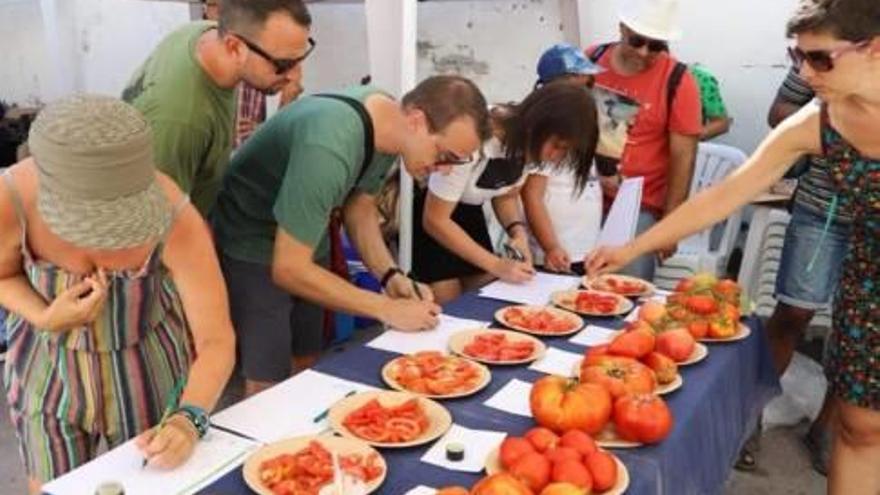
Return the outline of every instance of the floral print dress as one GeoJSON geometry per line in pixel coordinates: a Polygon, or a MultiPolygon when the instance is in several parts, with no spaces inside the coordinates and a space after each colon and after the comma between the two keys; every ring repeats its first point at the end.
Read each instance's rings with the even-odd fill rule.
{"type": "Polygon", "coordinates": [[[864,157],[830,125],[827,108],[823,106],[821,133],[826,165],[837,191],[840,207],[849,209],[853,214],[849,253],[844,260],[842,277],[834,300],[834,326],[829,347],[826,373],[831,389],[836,396],[854,405],[880,411],[880,159],[864,157]]]}

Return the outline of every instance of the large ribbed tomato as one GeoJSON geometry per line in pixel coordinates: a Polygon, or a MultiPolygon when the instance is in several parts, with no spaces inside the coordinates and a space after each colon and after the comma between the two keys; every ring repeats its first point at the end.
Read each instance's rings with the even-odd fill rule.
{"type": "Polygon", "coordinates": [[[596,357],[591,365],[585,362],[581,369],[580,379],[582,383],[592,383],[600,385],[606,388],[614,399],[626,394],[652,393],[656,386],[656,379],[653,371],[645,365],[634,359],[626,357],[605,355],[596,357]]]}
{"type": "Polygon", "coordinates": [[[597,433],[608,423],[611,412],[611,397],[608,391],[599,385],[583,383],[557,376],[546,376],[534,383],[530,395],[530,403],[532,415],[538,424],[559,433],[574,429],[579,429],[591,434],[597,433]]]}
{"type": "Polygon", "coordinates": [[[671,431],[673,424],[672,414],[664,400],[655,394],[641,394],[639,395],[629,395],[616,399],[614,406],[614,421],[617,434],[625,440],[646,443],[656,443],[665,438],[671,431]]]}
{"type": "Polygon", "coordinates": [[[509,473],[502,472],[487,477],[480,480],[471,490],[471,495],[534,495],[531,489],[509,473]]]}

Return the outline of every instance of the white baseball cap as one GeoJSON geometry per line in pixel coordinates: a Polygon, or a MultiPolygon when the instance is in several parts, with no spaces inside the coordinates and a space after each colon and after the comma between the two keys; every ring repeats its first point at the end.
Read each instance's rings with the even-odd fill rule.
{"type": "Polygon", "coordinates": [[[682,33],[678,25],[678,16],[679,4],[678,0],[621,0],[619,12],[619,20],[629,28],[637,33],[650,38],[665,41],[674,40],[680,38],[682,33]]]}

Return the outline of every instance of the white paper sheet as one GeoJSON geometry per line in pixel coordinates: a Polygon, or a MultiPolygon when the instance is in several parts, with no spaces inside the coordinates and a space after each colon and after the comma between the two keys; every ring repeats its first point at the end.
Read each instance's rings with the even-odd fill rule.
{"type": "Polygon", "coordinates": [[[589,325],[571,338],[569,342],[576,344],[590,347],[609,343],[619,331],[605,328],[600,326],[593,325],[589,325]]]}
{"type": "Polygon", "coordinates": [[[579,285],[580,278],[576,277],[538,272],[532,280],[523,284],[514,284],[498,280],[486,286],[480,290],[479,295],[483,297],[531,305],[544,305],[549,302],[551,293],[556,291],[574,289],[579,285]]]}
{"type": "Polygon", "coordinates": [[[529,395],[533,384],[516,379],[512,379],[500,389],[491,397],[484,402],[485,405],[502,411],[527,417],[532,417],[529,401],[529,395]]]}
{"type": "Polygon", "coordinates": [[[142,467],[143,458],[133,439],[127,442],[84,465],[44,485],[43,492],[53,495],[79,495],[91,493],[103,482],[114,481],[122,483],[126,495],[169,495],[193,493],[240,465],[248,454],[258,447],[256,443],[212,428],[196,446],[193,454],[186,463],[173,470],[163,470],[149,466],[142,467]]]}
{"type": "Polygon", "coordinates": [[[264,442],[271,442],[293,436],[316,434],[327,429],[327,419],[314,423],[313,419],[352,390],[359,391],[376,390],[371,386],[347,380],[312,370],[307,370],[256,395],[229,407],[212,416],[213,423],[247,435],[264,442]]]}
{"type": "Polygon", "coordinates": [[[633,239],[636,230],[641,201],[644,177],[635,177],[626,179],[622,182],[613,202],[597,240],[596,246],[621,246],[633,239]]]}
{"type": "Polygon", "coordinates": [[[456,424],[453,424],[444,436],[439,439],[422,457],[420,461],[446,468],[451,470],[476,473],[484,469],[485,459],[492,450],[499,446],[508,433],[498,431],[469,429],[456,424]],[[465,446],[464,458],[459,461],[450,461],[446,459],[446,446],[451,443],[459,443],[465,446]]]}
{"type": "Polygon", "coordinates": [[[369,347],[404,354],[433,350],[444,352],[448,350],[448,343],[450,336],[461,330],[488,326],[488,322],[459,318],[448,315],[441,314],[439,318],[439,326],[432,330],[423,332],[403,332],[392,329],[387,330],[365,345],[369,347]]]}
{"type": "Polygon", "coordinates": [[[427,487],[423,485],[420,485],[408,491],[405,495],[435,495],[437,492],[437,490],[433,488],[427,487]]]}
{"type": "Polygon", "coordinates": [[[549,347],[543,357],[533,363],[529,368],[540,372],[567,377],[572,376],[575,367],[582,359],[584,355],[581,354],[564,351],[551,347],[549,347]]]}

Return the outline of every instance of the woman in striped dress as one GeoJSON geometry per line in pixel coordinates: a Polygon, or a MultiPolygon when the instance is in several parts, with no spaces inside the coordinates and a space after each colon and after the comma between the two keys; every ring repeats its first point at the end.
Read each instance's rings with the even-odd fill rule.
{"type": "Polygon", "coordinates": [[[234,342],[225,289],[206,224],[171,180],[154,170],[150,127],[134,108],[108,97],[73,96],[45,108],[32,126],[29,142],[34,157],[12,166],[0,179],[0,305],[8,309],[9,350],[4,372],[4,384],[31,490],[91,459],[101,438],[112,447],[140,434],[138,444],[152,467],[171,468],[186,460],[206,427],[206,411],[212,410],[231,372],[234,359],[234,342]],[[174,404],[174,412],[161,428],[155,428],[168,404],[174,404]],[[180,401],[174,401],[174,390],[185,383],[180,401]]]}

